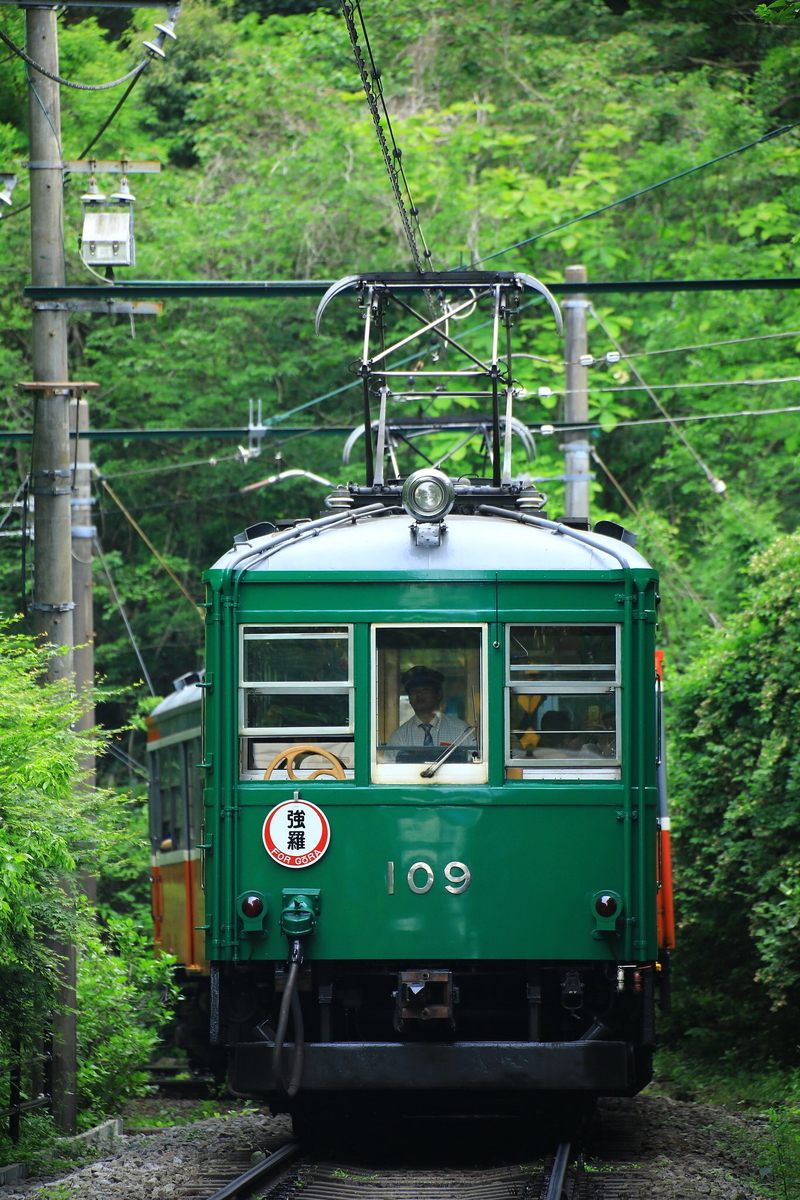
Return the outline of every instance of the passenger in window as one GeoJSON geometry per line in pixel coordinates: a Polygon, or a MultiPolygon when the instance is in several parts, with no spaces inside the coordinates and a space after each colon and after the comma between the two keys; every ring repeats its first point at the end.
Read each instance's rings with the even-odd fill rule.
{"type": "Polygon", "coordinates": [[[540,721],[540,737],[534,753],[536,758],[543,758],[552,757],[563,758],[572,750],[575,739],[571,732],[572,721],[568,711],[551,709],[543,714],[540,721]]]}
{"type": "MultiPolygon", "coordinates": [[[[474,730],[465,722],[442,711],[444,675],[434,669],[419,665],[409,668],[401,677],[401,685],[407,696],[415,714],[393,731],[387,742],[387,747],[410,747],[421,748],[430,747],[428,754],[432,757],[438,756],[440,749],[448,746],[461,739],[461,745],[454,753],[452,761],[466,761],[477,749],[474,730]]],[[[387,756],[387,761],[422,761],[427,755],[414,754],[408,757],[402,750],[395,755],[387,756]]]]}

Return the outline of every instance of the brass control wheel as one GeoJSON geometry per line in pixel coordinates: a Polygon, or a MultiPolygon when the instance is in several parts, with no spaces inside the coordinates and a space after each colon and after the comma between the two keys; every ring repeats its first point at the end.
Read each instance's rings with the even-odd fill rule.
{"type": "Polygon", "coordinates": [[[341,760],[329,751],[321,747],[310,744],[300,744],[288,748],[278,753],[269,764],[264,775],[265,780],[269,779],[278,765],[285,761],[288,778],[292,780],[298,779],[294,772],[295,761],[299,755],[309,753],[321,755],[332,763],[330,768],[321,768],[313,772],[305,778],[312,780],[320,776],[331,776],[337,779],[346,779],[345,770],[341,760]]]}

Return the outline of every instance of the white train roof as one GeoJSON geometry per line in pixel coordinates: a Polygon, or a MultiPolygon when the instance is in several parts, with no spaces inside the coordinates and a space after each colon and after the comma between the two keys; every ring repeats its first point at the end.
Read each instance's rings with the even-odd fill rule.
{"type": "Polygon", "coordinates": [[[592,532],[593,547],[562,533],[556,533],[502,517],[450,515],[446,518],[446,531],[439,546],[418,546],[411,530],[413,519],[406,514],[362,518],[356,523],[300,532],[295,540],[275,544],[285,531],[254,539],[251,544],[237,544],[214,564],[215,570],[243,566],[247,571],[290,572],[323,572],[344,571],[395,574],[411,571],[447,572],[452,571],[523,571],[542,572],[619,570],[621,566],[647,569],[650,565],[635,549],[616,539],[592,532]]]}
{"type": "Polygon", "coordinates": [[[201,688],[192,682],[172,692],[159,702],[149,715],[154,718],[168,713],[172,714],[184,707],[200,703],[203,693],[201,688]]]}

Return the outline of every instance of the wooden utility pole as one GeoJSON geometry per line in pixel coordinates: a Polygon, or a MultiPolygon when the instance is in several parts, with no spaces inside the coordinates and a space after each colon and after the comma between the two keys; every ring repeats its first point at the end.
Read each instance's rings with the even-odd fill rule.
{"type": "MultiPolygon", "coordinates": [[[[69,678],[73,670],[73,609],[71,523],[72,470],[70,465],[68,416],[70,395],[67,353],[67,316],[65,310],[34,310],[32,316],[32,350],[34,409],[31,491],[34,497],[34,629],[44,640],[67,651],[50,659],[49,676],[52,680],[69,678]]],[[[62,212],[62,163],[59,85],[29,67],[29,132],[31,219],[31,279],[33,286],[65,286],[62,212]]],[[[60,940],[49,943],[61,966],[53,1029],[53,1099],[56,1124],[63,1133],[76,1131],[76,1030],[75,1013],[76,947],[60,940]]],[[[26,9],[26,45],[31,57],[53,74],[58,74],[56,10],[52,8],[26,9]]]]}
{"type": "MultiPolygon", "coordinates": [[[[579,360],[587,355],[587,311],[589,304],[586,295],[570,294],[563,304],[565,311],[565,359],[566,363],[564,420],[568,424],[586,425],[588,421],[587,367],[579,360]]],[[[590,516],[590,458],[588,430],[566,431],[564,440],[565,462],[565,517],[588,521],[590,516]]],[[[587,271],[583,265],[573,265],[566,268],[566,282],[587,282],[587,271]]]]}

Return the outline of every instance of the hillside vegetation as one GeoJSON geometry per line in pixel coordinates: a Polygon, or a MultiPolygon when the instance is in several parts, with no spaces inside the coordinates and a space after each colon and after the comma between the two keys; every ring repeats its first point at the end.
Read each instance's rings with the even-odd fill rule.
{"type": "MultiPolygon", "coordinates": [[[[795,81],[798,41],[793,26],[765,26],[736,4],[635,4],[620,17],[599,1],[578,6],[549,0],[469,0],[455,18],[440,3],[370,0],[363,10],[434,265],[445,268],[482,259],[556,280],[569,262],[585,262],[592,280],[790,275],[797,272],[798,142],[793,131],[587,221],[505,253],[503,248],[746,143],[800,114],[795,81]]],[[[364,268],[407,269],[409,260],[341,17],[331,9],[277,14],[188,0],[166,62],[153,65],[93,152],[161,160],[162,175],[133,177],[139,261],[127,277],[206,279],[334,278],[364,268]]],[[[91,421],[95,427],[244,427],[250,397],[277,423],[259,461],[235,463],[236,440],[97,442],[92,455],[125,505],[199,599],[199,575],[241,527],[263,517],[317,513],[324,490],[296,480],[244,498],[238,488],[273,473],[276,460],[340,481],[342,435],[324,431],[361,420],[348,366],[357,349],[358,311],[344,300],[331,310],[322,338],[313,337],[313,301],[169,300],[161,318],[118,318],[73,316],[70,328],[73,377],[98,378],[91,421]]],[[[641,532],[643,549],[664,572],[663,633],[680,661],[697,629],[732,609],[750,551],[796,525],[800,413],[691,422],[683,431],[697,455],[728,487],[723,499],[713,493],[694,457],[664,424],[597,430],[596,447],[642,515],[640,522],[598,467],[596,511],[616,513],[641,532]]],[[[738,341],[800,327],[794,291],[601,297],[599,315],[630,353],[724,341],[732,344],[634,360],[645,380],[656,384],[769,379],[794,375],[799,337],[738,341]]],[[[201,624],[108,495],[98,488],[98,524],[109,564],[158,687],[197,663],[201,624]]],[[[28,429],[30,413],[13,383],[28,376],[28,320],[19,298],[28,271],[27,215],[0,224],[0,366],[6,428],[28,429]]],[[[141,9],[120,41],[91,19],[62,21],[62,72],[86,82],[114,78],[137,61],[152,17],[141,9]]],[[[657,392],[672,416],[786,407],[798,399],[791,383],[657,392]]],[[[624,363],[591,374],[593,411],[607,429],[619,417],[661,417],[624,363]]],[[[138,678],[138,667],[102,576],[97,581],[101,663],[114,683],[138,678]]],[[[14,59],[0,68],[0,161],[24,157],[24,66],[14,59]]],[[[116,94],[63,91],[64,157],[78,156],[107,115],[116,94]]],[[[522,359],[518,377],[529,393],[517,412],[530,425],[559,418],[558,395],[539,401],[539,387],[563,388],[561,368],[522,359]]],[[[66,187],[65,240],[71,282],[91,282],[76,253],[84,175],[66,187]]],[[[561,362],[561,347],[536,309],[520,323],[518,348],[561,362]]],[[[9,500],[26,468],[28,448],[4,442],[4,487],[9,500]]],[[[563,469],[556,439],[539,438],[534,473],[551,477],[563,469]]],[[[6,602],[18,606],[19,560],[7,553],[6,602]]],[[[599,357],[612,347],[600,325],[591,321],[590,348],[599,357]]],[[[22,16],[8,8],[0,16],[7,33],[22,39],[22,16]]],[[[549,486],[552,512],[560,512],[560,485],[549,486]]],[[[23,177],[14,204],[27,198],[23,177]]]]}
{"type": "MultiPolygon", "coordinates": [[[[734,1],[469,0],[455,9],[436,0],[364,0],[364,12],[407,173],[437,269],[479,262],[559,280],[568,264],[583,262],[592,280],[764,277],[799,275],[800,129],[792,129],[636,199],[551,234],[549,229],[800,121],[800,33],[794,24],[766,24],[734,1]]],[[[797,1013],[796,965],[780,976],[795,952],[795,866],[794,756],[754,727],[735,755],[730,747],[774,658],[789,664],[797,650],[795,624],[753,600],[793,548],[800,500],[798,384],[800,296],[793,290],[602,296],[590,321],[590,350],[600,358],[617,343],[639,358],[591,371],[592,441],[601,462],[596,465],[595,515],[614,515],[640,534],[640,548],[662,572],[662,637],[671,671],[690,669],[675,709],[686,915],[685,995],[699,987],[717,910],[736,926],[728,942],[755,1026],[786,1045],[785,1012],[797,1013]],[[743,781],[755,767],[786,804],[764,816],[763,835],[741,873],[739,836],[757,803],[743,781]],[[632,372],[634,364],[672,417],[689,417],[679,438],[632,372]],[[745,614],[719,635],[708,634],[737,612],[746,585],[745,614]],[[744,885],[753,904],[730,911],[731,895],[744,885]],[[746,573],[754,551],[766,556],[754,583],[746,573]],[[743,713],[721,705],[738,689],[744,689],[743,713]],[[747,644],[748,675],[737,648],[747,644]]],[[[409,259],[341,17],[335,7],[270,0],[186,0],[166,62],[153,64],[92,153],[162,161],[162,175],[134,177],[139,263],[127,276],[155,279],[331,279],[363,269],[409,269],[409,259]]],[[[349,364],[358,351],[359,315],[352,302],[331,307],[322,337],[313,336],[313,301],[169,300],[159,318],[70,317],[71,374],[101,383],[91,402],[95,429],[243,427],[249,399],[260,399],[271,426],[259,460],[236,461],[236,438],[95,442],[91,456],[117,495],[198,600],[201,572],[229,545],[232,534],[257,520],[317,514],[326,489],[297,478],[245,496],[240,488],[295,465],[338,482],[361,470],[341,467],[342,430],[362,421],[349,364]]],[[[201,661],[201,623],[105,488],[97,487],[96,521],[108,565],[158,690],[201,661]]],[[[29,431],[31,412],[14,383],[30,377],[28,316],[19,300],[29,270],[27,213],[0,221],[0,425],[29,431]]],[[[138,60],[153,14],[139,9],[126,29],[61,15],[61,72],[88,82],[117,78],[138,60]]],[[[520,381],[527,391],[516,412],[530,426],[561,419],[562,349],[541,309],[531,308],[519,319],[520,381]]],[[[133,683],[141,674],[104,573],[97,573],[98,664],[111,685],[133,683]]],[[[0,170],[25,159],[24,67],[10,57],[0,62],[0,170]]],[[[63,90],[63,158],[79,156],[112,108],[116,94],[63,90]]],[[[77,253],[83,175],[65,189],[65,248],[70,282],[89,282],[77,253]]],[[[8,538],[0,580],[5,611],[20,609],[20,540],[8,538]]],[[[28,468],[28,445],[3,441],[2,488],[9,503],[28,468]]],[[[548,478],[564,470],[557,437],[539,436],[536,461],[515,466],[548,478]]],[[[780,693],[784,740],[800,718],[793,686],[780,693]]],[[[0,26],[20,43],[24,17],[3,7],[0,26]]],[[[552,483],[549,512],[562,512],[562,488],[552,483]]],[[[21,168],[14,206],[25,206],[28,187],[21,168]]],[[[713,1026],[713,987],[701,1020],[713,1026]]]]}

